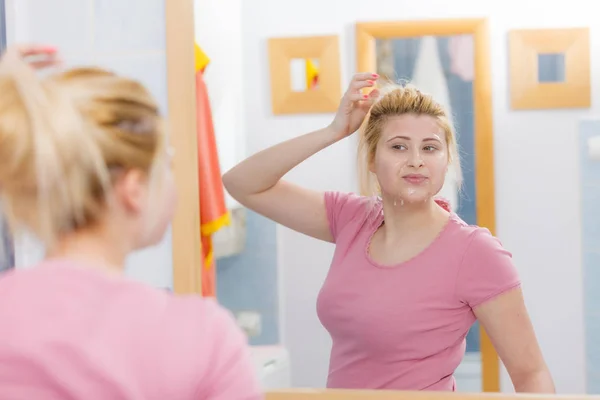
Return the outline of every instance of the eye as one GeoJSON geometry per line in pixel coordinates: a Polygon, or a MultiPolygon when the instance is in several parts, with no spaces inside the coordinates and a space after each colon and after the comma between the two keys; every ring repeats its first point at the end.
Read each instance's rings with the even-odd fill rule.
{"type": "Polygon", "coordinates": [[[392,148],[396,150],[405,150],[406,148],[406,146],[402,144],[395,144],[397,145],[393,145],[392,148]]]}
{"type": "Polygon", "coordinates": [[[428,145],[423,148],[423,149],[428,152],[431,152],[437,150],[436,146],[428,145]]]}

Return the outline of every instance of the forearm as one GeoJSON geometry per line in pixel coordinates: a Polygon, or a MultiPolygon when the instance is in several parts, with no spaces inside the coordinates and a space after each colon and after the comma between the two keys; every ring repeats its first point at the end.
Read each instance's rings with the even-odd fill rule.
{"type": "Polygon", "coordinates": [[[550,373],[548,369],[544,369],[537,372],[528,374],[521,377],[514,377],[513,383],[516,393],[555,393],[555,387],[550,373]]]}
{"type": "Polygon", "coordinates": [[[281,143],[259,152],[243,161],[224,174],[223,179],[225,187],[234,198],[263,192],[274,186],[286,173],[305,160],[320,151],[339,140],[339,136],[333,129],[328,127],[324,129],[312,132],[281,143]]]}

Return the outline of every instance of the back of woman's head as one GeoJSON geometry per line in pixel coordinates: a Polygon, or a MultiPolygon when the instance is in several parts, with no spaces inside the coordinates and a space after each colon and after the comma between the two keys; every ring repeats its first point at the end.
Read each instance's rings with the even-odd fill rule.
{"type": "Polygon", "coordinates": [[[359,177],[361,194],[368,195],[378,195],[380,191],[376,178],[369,168],[375,157],[377,147],[384,127],[389,118],[409,114],[420,116],[425,115],[436,119],[439,126],[442,130],[447,144],[449,165],[453,167],[455,178],[460,186],[462,179],[456,139],[454,130],[446,111],[443,106],[430,95],[422,92],[413,85],[396,85],[391,83],[380,89],[380,95],[371,108],[361,131],[358,154],[359,158],[359,177]]]}
{"type": "Polygon", "coordinates": [[[144,87],[136,82],[101,69],[91,68],[73,69],[41,79],[22,61],[0,64],[0,194],[1,204],[12,230],[25,229],[34,233],[47,244],[51,244],[62,235],[97,223],[106,210],[113,181],[119,172],[134,169],[150,172],[164,139],[157,105],[144,87]]]}

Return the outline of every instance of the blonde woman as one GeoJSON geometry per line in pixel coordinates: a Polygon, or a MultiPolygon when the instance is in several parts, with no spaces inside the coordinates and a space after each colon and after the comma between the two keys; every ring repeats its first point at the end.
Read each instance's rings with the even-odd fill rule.
{"type": "Polygon", "coordinates": [[[123,272],[126,257],[133,251],[155,244],[163,237],[175,206],[175,190],[171,173],[171,159],[156,102],[139,83],[104,70],[93,68],[72,69],[40,79],[33,70],[57,64],[56,50],[49,47],[26,46],[9,50],[0,61],[0,197],[5,214],[14,233],[24,229],[37,235],[48,248],[47,258],[34,268],[4,273],[0,279],[0,399],[161,399],[262,399],[246,347],[246,340],[230,315],[212,301],[193,296],[179,297],[125,278],[123,272]]]}
{"type": "Polygon", "coordinates": [[[378,75],[363,72],[353,78],[331,126],[279,144],[254,155],[227,172],[223,179],[229,193],[244,205],[285,226],[336,246],[332,263],[317,301],[317,314],[333,340],[327,387],[334,388],[452,391],[456,389],[453,373],[464,356],[466,334],[477,318],[487,331],[519,392],[554,392],[553,382],[540,351],[523,299],[518,275],[510,255],[487,229],[468,225],[450,210],[447,203],[435,197],[442,187],[449,167],[459,168],[454,131],[443,108],[430,96],[411,86],[394,88],[385,94],[373,89],[370,95],[361,95],[361,89],[374,86],[378,75]],[[354,133],[366,119],[361,139],[363,190],[374,195],[366,197],[350,193],[330,192],[321,193],[281,180],[285,174],[308,157],[354,133]]]}

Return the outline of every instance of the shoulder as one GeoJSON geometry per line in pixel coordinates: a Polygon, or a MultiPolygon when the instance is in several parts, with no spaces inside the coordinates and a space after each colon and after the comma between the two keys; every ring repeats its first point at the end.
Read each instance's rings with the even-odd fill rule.
{"type": "Polygon", "coordinates": [[[467,241],[466,255],[485,257],[496,257],[500,256],[505,257],[512,257],[512,255],[509,251],[505,249],[501,241],[489,231],[489,229],[477,226],[468,226],[465,230],[467,241]]]}
{"type": "Polygon", "coordinates": [[[373,196],[363,196],[349,192],[341,192],[329,191],[325,193],[325,202],[328,213],[333,214],[338,218],[343,217],[351,219],[352,218],[365,215],[382,208],[381,200],[377,197],[373,196]]]}
{"type": "Polygon", "coordinates": [[[352,192],[332,191],[325,191],[325,201],[333,206],[339,207],[352,208],[358,209],[367,207],[372,206],[381,202],[378,198],[374,196],[363,196],[352,192]]]}
{"type": "Polygon", "coordinates": [[[457,250],[457,255],[460,261],[459,266],[462,274],[484,270],[490,270],[499,267],[512,270],[512,253],[506,249],[498,238],[491,233],[489,229],[475,225],[469,225],[455,215],[453,215],[454,222],[457,227],[453,230],[453,234],[450,239],[453,248],[457,250]]]}
{"type": "Polygon", "coordinates": [[[215,299],[202,297],[195,295],[190,295],[182,296],[165,294],[168,298],[168,314],[174,320],[173,323],[180,325],[187,325],[188,328],[196,330],[196,334],[199,334],[198,329],[207,339],[209,338],[216,342],[222,341],[227,339],[236,341],[241,340],[245,342],[245,337],[242,332],[237,326],[233,314],[228,310],[217,303],[215,299]]]}
{"type": "Polygon", "coordinates": [[[174,373],[168,381],[191,382],[195,398],[215,398],[232,399],[237,398],[258,399],[262,398],[259,384],[251,357],[246,335],[237,325],[232,313],[217,303],[216,299],[190,295],[183,296],[167,294],[168,307],[164,310],[165,319],[160,319],[162,326],[157,328],[163,339],[159,346],[164,349],[164,359],[168,365],[178,365],[174,372],[163,372],[163,375],[174,373]]]}
{"type": "MultiPolygon", "coordinates": [[[[195,370],[210,374],[208,368],[211,363],[216,363],[220,360],[226,359],[241,351],[243,347],[247,345],[247,340],[245,334],[238,328],[232,313],[218,304],[214,299],[201,297],[197,295],[166,295],[166,306],[163,310],[164,319],[160,319],[166,325],[162,328],[171,345],[178,348],[181,363],[186,359],[188,363],[196,364],[195,370]],[[204,356],[199,359],[195,356],[200,354],[204,356]],[[191,349],[195,350],[190,353],[191,349]]],[[[176,355],[175,348],[169,351],[176,355]]]]}
{"type": "Polygon", "coordinates": [[[354,193],[338,192],[325,192],[325,203],[328,221],[332,235],[336,239],[339,233],[348,226],[354,223],[362,224],[366,221],[368,217],[373,217],[380,213],[382,209],[382,201],[377,197],[370,197],[358,195],[354,193]]]}
{"type": "Polygon", "coordinates": [[[509,251],[505,249],[499,239],[492,235],[488,229],[475,226],[464,226],[465,239],[465,248],[459,268],[456,287],[459,298],[464,302],[474,307],[504,292],[520,285],[520,278],[517,270],[513,262],[512,255],[509,251]]]}
{"type": "Polygon", "coordinates": [[[197,364],[191,370],[200,377],[197,381],[196,392],[198,398],[234,398],[263,399],[261,389],[252,360],[246,336],[236,323],[232,313],[221,306],[214,299],[195,296],[185,296],[177,299],[181,307],[186,310],[187,317],[195,320],[195,329],[189,330],[187,339],[189,344],[185,357],[197,364]],[[195,311],[197,314],[188,314],[187,311],[195,311]],[[196,350],[191,353],[189,349],[196,350]]]}
{"type": "Polygon", "coordinates": [[[503,248],[501,241],[491,233],[489,229],[475,225],[468,224],[454,213],[452,213],[450,218],[452,219],[455,228],[451,239],[456,242],[461,242],[462,246],[456,246],[456,248],[462,248],[464,253],[484,253],[503,248]]]}

